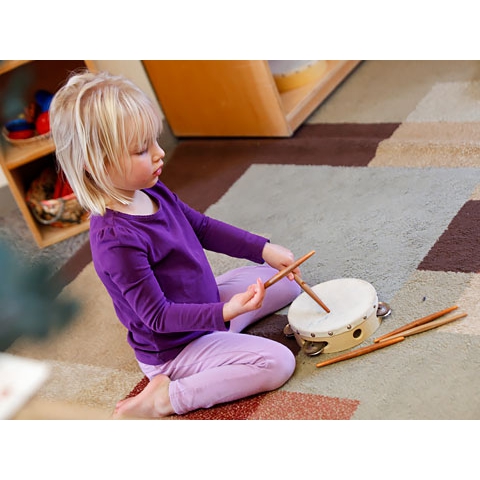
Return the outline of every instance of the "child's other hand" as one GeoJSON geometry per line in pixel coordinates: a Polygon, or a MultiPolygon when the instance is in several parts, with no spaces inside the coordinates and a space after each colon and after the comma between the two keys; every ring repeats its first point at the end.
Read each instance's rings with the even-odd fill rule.
{"type": "MultiPolygon", "coordinates": [[[[288,249],[280,245],[272,244],[267,242],[264,247],[262,254],[263,259],[272,267],[280,271],[289,266],[293,264],[295,260],[293,253],[288,249]]],[[[298,267],[286,276],[291,280],[295,279],[293,273],[300,275],[300,271],[298,267]]]]}
{"type": "Polygon", "coordinates": [[[262,305],[265,294],[265,289],[262,280],[257,278],[257,283],[249,286],[245,292],[234,295],[229,301],[224,304],[223,310],[223,314],[225,322],[229,321],[239,315],[260,308],[262,305]]]}

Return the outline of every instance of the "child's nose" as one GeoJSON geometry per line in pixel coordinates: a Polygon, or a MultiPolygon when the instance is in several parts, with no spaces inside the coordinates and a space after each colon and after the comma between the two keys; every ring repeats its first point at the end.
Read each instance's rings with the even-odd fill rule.
{"type": "Polygon", "coordinates": [[[155,148],[154,155],[157,159],[163,159],[165,156],[165,151],[157,144],[155,148]]]}

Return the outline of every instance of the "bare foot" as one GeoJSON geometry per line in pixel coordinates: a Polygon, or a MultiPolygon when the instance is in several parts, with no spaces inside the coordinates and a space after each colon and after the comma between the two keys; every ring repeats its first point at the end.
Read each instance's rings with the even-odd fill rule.
{"type": "Polygon", "coordinates": [[[136,396],[119,401],[116,406],[112,418],[115,419],[149,419],[161,418],[175,413],[171,405],[169,397],[169,388],[170,380],[168,376],[160,374],[154,377],[140,393],[136,396]]]}

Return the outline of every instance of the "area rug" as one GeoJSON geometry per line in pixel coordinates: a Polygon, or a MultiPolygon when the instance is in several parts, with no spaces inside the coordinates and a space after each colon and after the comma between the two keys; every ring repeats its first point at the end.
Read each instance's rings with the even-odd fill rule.
{"type": "MultiPolygon", "coordinates": [[[[273,242],[285,244],[299,257],[313,249],[317,253],[300,267],[305,281],[312,286],[334,278],[356,277],[373,284],[381,301],[389,303],[392,309],[373,336],[354,349],[372,344],[374,338],[431,313],[456,304],[468,317],[430,331],[409,337],[397,345],[318,369],[317,362],[339,355],[323,353],[313,358],[302,351],[294,339],[285,337],[282,330],[288,321],[288,307],[251,326],[245,333],[270,337],[288,346],[296,354],[297,368],[291,379],[279,390],[169,419],[346,420],[460,420],[480,418],[479,393],[480,306],[477,299],[480,286],[480,171],[478,163],[480,112],[476,112],[477,86],[463,82],[443,82],[432,86],[400,123],[328,123],[306,124],[290,139],[184,139],[170,158],[163,179],[184,200],[207,214],[270,237],[273,242]],[[461,110],[439,106],[465,105],[461,110]]],[[[12,346],[11,353],[42,359],[52,365],[52,376],[39,393],[40,398],[96,408],[108,414],[119,399],[138,394],[147,384],[127,346],[124,329],[116,320],[109,298],[96,276],[92,264],[86,259],[82,270],[61,293],[82,299],[82,312],[70,327],[42,345],[23,340],[12,346]]],[[[245,262],[209,252],[208,256],[216,275],[245,262]]]]}
{"type": "Polygon", "coordinates": [[[268,235],[275,241],[291,246],[297,257],[313,249],[318,253],[302,266],[303,278],[312,286],[330,279],[350,277],[363,279],[374,285],[380,299],[389,303],[393,312],[381,325],[378,335],[456,303],[469,314],[466,320],[408,340],[400,345],[340,364],[317,370],[318,357],[310,357],[301,352],[297,353],[297,369],[293,377],[277,396],[292,392],[322,395],[342,401],[358,401],[352,419],[475,418],[480,414],[477,398],[480,385],[475,379],[480,362],[476,353],[479,344],[478,329],[479,322],[470,290],[478,268],[478,218],[480,203],[470,199],[480,179],[477,169],[362,168],[307,166],[252,166],[209,213],[243,227],[247,226],[268,235]],[[249,211],[232,208],[245,198],[248,191],[249,211]],[[265,178],[270,182],[265,190],[265,178]]]}

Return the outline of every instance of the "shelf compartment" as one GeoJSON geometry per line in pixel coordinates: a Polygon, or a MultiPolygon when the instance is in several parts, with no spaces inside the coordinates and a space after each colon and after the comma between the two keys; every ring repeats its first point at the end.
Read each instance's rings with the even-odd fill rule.
{"type": "Polygon", "coordinates": [[[4,160],[3,163],[5,169],[12,170],[32,161],[38,158],[54,152],[55,149],[53,141],[51,138],[44,139],[20,146],[11,145],[2,136],[1,140],[4,160]]]}
{"type": "MultiPolygon", "coordinates": [[[[8,183],[12,194],[22,215],[38,246],[42,248],[59,242],[89,229],[89,221],[66,227],[55,227],[42,225],[35,219],[26,203],[25,195],[30,183],[40,172],[47,162],[55,161],[53,155],[55,148],[51,138],[43,139],[20,146],[11,144],[1,136],[0,141],[0,164],[8,183]]],[[[84,60],[8,60],[0,62],[0,125],[2,126],[23,112],[23,108],[27,106],[34,98],[35,91],[42,89],[55,93],[64,83],[72,72],[82,69],[96,70],[94,61],[84,60]]]]}
{"type": "Polygon", "coordinates": [[[4,74],[17,68],[27,63],[31,62],[31,60],[4,60],[0,62],[0,75],[4,74]]]}
{"type": "Polygon", "coordinates": [[[295,130],[352,70],[358,65],[359,61],[328,61],[327,70],[321,78],[305,85],[280,94],[267,61],[259,60],[252,61],[244,60],[144,60],[143,64],[170,127],[177,137],[220,137],[224,136],[239,137],[287,137],[292,135],[295,130]]]}
{"type": "Polygon", "coordinates": [[[322,77],[317,80],[292,90],[280,93],[280,97],[283,105],[288,124],[292,132],[296,130],[305,120],[339,85],[358,65],[360,61],[347,61],[329,60],[327,63],[327,68],[322,77]]]}
{"type": "Polygon", "coordinates": [[[38,246],[41,248],[48,246],[89,229],[89,221],[64,227],[54,227],[47,225],[43,225],[36,220],[25,200],[27,192],[31,184],[47,166],[54,165],[55,160],[53,154],[38,158],[33,162],[25,163],[19,167],[5,171],[10,189],[23,216],[38,246]]]}

